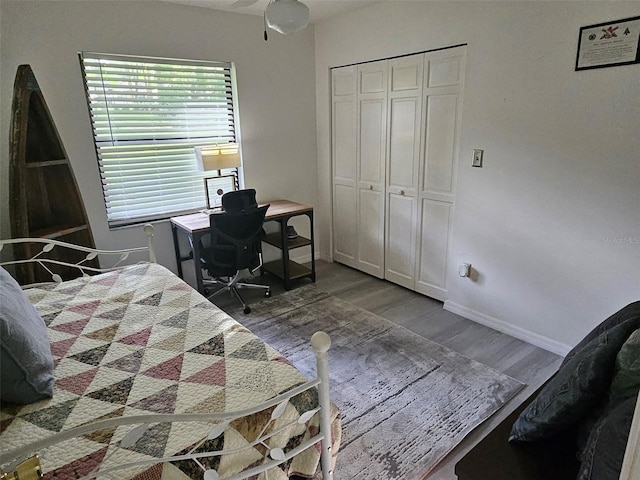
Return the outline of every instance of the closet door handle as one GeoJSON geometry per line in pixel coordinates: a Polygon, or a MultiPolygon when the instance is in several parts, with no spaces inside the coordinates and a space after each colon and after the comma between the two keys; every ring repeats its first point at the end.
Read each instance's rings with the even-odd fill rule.
{"type": "Polygon", "coordinates": [[[404,196],[405,195],[405,191],[404,190],[400,190],[400,192],[399,192],[401,196],[404,196]]]}
{"type": "Polygon", "coordinates": [[[369,190],[373,190],[373,185],[369,184],[368,187],[369,190]]]}

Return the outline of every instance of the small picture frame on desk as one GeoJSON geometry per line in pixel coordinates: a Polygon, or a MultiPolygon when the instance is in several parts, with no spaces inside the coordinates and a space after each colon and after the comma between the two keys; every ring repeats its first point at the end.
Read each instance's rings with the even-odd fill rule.
{"type": "Polygon", "coordinates": [[[225,193],[236,190],[235,175],[222,175],[218,176],[206,177],[204,180],[207,205],[207,209],[213,209],[221,205],[221,198],[225,193]]]}

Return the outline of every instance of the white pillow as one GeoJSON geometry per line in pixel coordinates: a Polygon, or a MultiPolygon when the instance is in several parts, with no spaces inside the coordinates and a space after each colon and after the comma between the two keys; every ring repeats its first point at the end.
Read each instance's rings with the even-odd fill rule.
{"type": "Polygon", "coordinates": [[[54,368],[47,327],[35,308],[29,301],[17,282],[7,271],[0,267],[0,400],[4,403],[26,404],[52,397],[54,379],[53,372],[54,368]]]}

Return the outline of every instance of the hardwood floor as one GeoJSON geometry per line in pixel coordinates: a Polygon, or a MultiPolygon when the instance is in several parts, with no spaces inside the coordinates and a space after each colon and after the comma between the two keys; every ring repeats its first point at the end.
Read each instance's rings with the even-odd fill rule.
{"type": "MultiPolygon", "coordinates": [[[[340,264],[317,261],[316,266],[317,276],[316,287],[402,326],[413,332],[504,373],[526,384],[525,388],[502,409],[468,435],[439,465],[429,476],[429,480],[455,480],[454,464],[494,427],[499,423],[554,373],[560,365],[562,357],[444,310],[442,302],[430,298],[383,280],[368,275],[340,264]]],[[[284,290],[279,279],[267,274],[262,277],[255,277],[252,282],[272,285],[272,295],[281,294],[284,290]]],[[[213,300],[221,308],[234,306],[235,299],[225,294],[213,300]]],[[[245,291],[248,303],[256,303],[263,298],[259,291],[245,291]]],[[[309,280],[301,280],[294,283],[294,288],[310,284],[309,280]]]]}

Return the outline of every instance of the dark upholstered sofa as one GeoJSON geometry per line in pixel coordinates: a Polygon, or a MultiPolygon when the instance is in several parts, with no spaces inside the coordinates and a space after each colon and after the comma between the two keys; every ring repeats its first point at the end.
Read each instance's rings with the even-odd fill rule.
{"type": "Polygon", "coordinates": [[[557,373],[508,417],[495,428],[455,465],[455,470],[458,480],[618,480],[640,384],[640,301],[628,305],[609,317],[595,328],[567,354],[557,373]]]}

